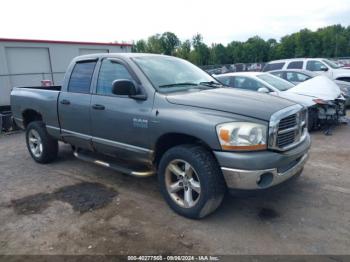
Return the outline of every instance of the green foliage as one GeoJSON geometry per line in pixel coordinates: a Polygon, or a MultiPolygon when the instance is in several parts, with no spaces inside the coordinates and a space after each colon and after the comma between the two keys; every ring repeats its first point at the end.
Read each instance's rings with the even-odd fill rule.
{"type": "Polygon", "coordinates": [[[265,62],[272,60],[278,59],[300,57],[341,57],[350,56],[350,26],[346,27],[339,25],[334,25],[322,28],[316,31],[312,31],[307,29],[303,29],[296,33],[284,36],[278,41],[274,39],[269,39],[266,41],[258,36],[251,37],[246,42],[233,41],[225,46],[221,44],[213,44],[209,47],[203,42],[203,38],[201,34],[194,35],[192,39],[181,42],[175,34],[171,32],[167,32],[151,36],[146,40],[140,40],[135,43],[133,47],[133,52],[143,52],[172,55],[188,60],[198,65],[219,64],[244,63],[265,62]]]}
{"type": "Polygon", "coordinates": [[[186,40],[178,47],[176,51],[175,56],[185,59],[189,60],[191,49],[191,44],[190,40],[186,40]]]}
{"type": "Polygon", "coordinates": [[[160,38],[160,43],[162,47],[162,50],[165,55],[173,55],[175,52],[176,47],[178,47],[180,43],[180,41],[177,36],[173,33],[169,32],[164,32],[160,38]]]}
{"type": "Polygon", "coordinates": [[[197,64],[198,65],[207,65],[209,61],[210,53],[210,51],[208,47],[203,41],[203,39],[201,35],[200,34],[196,34],[193,38],[192,41],[193,51],[190,52],[189,60],[193,63],[197,64]]]}

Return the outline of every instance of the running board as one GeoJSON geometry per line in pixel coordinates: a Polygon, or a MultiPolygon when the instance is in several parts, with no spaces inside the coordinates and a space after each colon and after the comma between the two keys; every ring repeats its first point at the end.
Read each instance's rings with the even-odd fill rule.
{"type": "Polygon", "coordinates": [[[148,177],[153,175],[156,173],[152,170],[148,170],[145,166],[140,166],[135,170],[133,170],[126,165],[115,161],[111,161],[110,159],[106,160],[109,157],[100,156],[98,157],[102,159],[97,159],[97,155],[91,152],[74,151],[74,156],[79,159],[88,162],[96,164],[102,166],[110,168],[118,172],[129,175],[137,177],[148,177]]]}

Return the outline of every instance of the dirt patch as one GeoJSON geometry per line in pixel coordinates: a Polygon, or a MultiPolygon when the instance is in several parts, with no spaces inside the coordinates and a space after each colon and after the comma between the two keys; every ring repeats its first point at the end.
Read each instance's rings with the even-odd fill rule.
{"type": "Polygon", "coordinates": [[[75,211],[82,213],[104,207],[110,203],[117,194],[116,191],[98,183],[92,183],[85,182],[60,188],[52,193],[42,193],[29,196],[20,199],[12,200],[10,206],[13,207],[16,213],[24,215],[40,213],[48,207],[50,202],[56,200],[69,203],[75,211]]]}
{"type": "Polygon", "coordinates": [[[279,213],[274,210],[270,208],[261,208],[258,214],[258,217],[262,220],[268,220],[276,218],[280,216],[279,213]]]}

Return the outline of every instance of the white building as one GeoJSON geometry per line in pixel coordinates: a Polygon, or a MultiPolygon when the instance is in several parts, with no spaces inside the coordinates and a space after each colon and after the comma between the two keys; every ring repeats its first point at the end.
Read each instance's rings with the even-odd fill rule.
{"type": "Polygon", "coordinates": [[[61,41],[36,40],[18,39],[8,39],[0,38],[0,108],[10,104],[10,92],[12,87],[17,86],[36,86],[41,85],[41,80],[51,80],[54,85],[61,85],[66,69],[72,59],[77,56],[86,54],[97,53],[131,52],[131,44],[107,43],[83,42],[61,41]]]}

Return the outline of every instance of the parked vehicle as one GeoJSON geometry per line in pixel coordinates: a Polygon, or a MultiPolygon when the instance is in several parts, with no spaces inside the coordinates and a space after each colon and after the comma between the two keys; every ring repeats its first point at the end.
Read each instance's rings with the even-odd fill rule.
{"type": "MultiPolygon", "coordinates": [[[[296,85],[300,83],[320,75],[320,74],[315,72],[303,70],[292,69],[288,69],[286,70],[282,70],[270,71],[269,73],[291,82],[296,85]]],[[[339,80],[334,80],[334,81],[339,87],[343,95],[346,99],[346,106],[350,105],[350,82],[343,81],[339,80]]]]}
{"type": "Polygon", "coordinates": [[[274,70],[296,69],[300,69],[324,74],[332,79],[350,82],[350,70],[343,68],[334,62],[330,60],[322,58],[296,58],[290,59],[278,60],[272,61],[266,64],[262,72],[276,71],[274,70]]]}
{"type": "Polygon", "coordinates": [[[321,127],[321,126],[338,121],[339,117],[344,115],[345,99],[341,94],[339,87],[331,80],[324,76],[319,76],[304,82],[297,85],[287,81],[268,73],[254,72],[242,72],[236,73],[224,74],[215,76],[219,81],[228,86],[252,91],[256,91],[282,97],[296,102],[308,108],[308,114],[309,118],[308,125],[308,129],[310,130],[321,127]]]}
{"type": "Polygon", "coordinates": [[[262,65],[257,63],[255,63],[251,64],[250,66],[248,66],[247,70],[250,71],[261,71],[262,69],[262,65]]]}
{"type": "Polygon", "coordinates": [[[187,61],[173,57],[158,55],[132,53],[91,55],[78,57],[72,61],[65,76],[63,86],[49,87],[15,87],[11,93],[11,103],[15,119],[19,126],[26,129],[26,140],[28,149],[33,159],[39,163],[48,163],[56,159],[59,140],[72,145],[76,157],[135,176],[142,177],[157,173],[161,192],[171,208],[181,215],[192,218],[201,218],[213,212],[221,203],[226,189],[257,190],[268,188],[281,183],[301,173],[308,156],[310,138],[307,129],[306,109],[291,101],[272,96],[225,88],[209,75],[187,61]]]}

